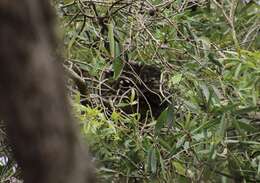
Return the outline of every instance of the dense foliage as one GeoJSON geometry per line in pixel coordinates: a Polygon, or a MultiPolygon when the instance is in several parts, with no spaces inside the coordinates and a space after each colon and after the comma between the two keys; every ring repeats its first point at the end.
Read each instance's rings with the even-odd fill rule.
{"type": "Polygon", "coordinates": [[[58,14],[64,40],[64,53],[65,67],[72,79],[68,84],[71,94],[71,99],[75,115],[80,123],[81,130],[96,160],[98,175],[102,182],[171,182],[175,183],[206,182],[210,183],[249,182],[260,182],[260,34],[260,9],[259,1],[221,0],[203,0],[199,1],[189,0],[100,0],[93,1],[83,0],[56,0],[55,4],[58,14]],[[105,69],[112,68],[115,81],[122,73],[122,68],[127,60],[144,64],[152,64],[158,66],[162,72],[160,81],[162,93],[167,91],[171,96],[163,98],[170,103],[157,119],[148,115],[145,119],[141,119],[139,114],[126,114],[119,110],[119,106],[136,104],[136,91],[132,90],[128,101],[112,105],[112,112],[100,100],[99,91],[103,81],[102,74],[105,69]],[[87,89],[84,94],[77,83],[86,84],[87,89]]]}
{"type": "MultiPolygon", "coordinates": [[[[260,19],[259,6],[256,1],[242,2],[237,0],[227,1],[169,1],[155,0],[151,1],[135,0],[99,1],[65,0],[59,3],[58,10],[64,32],[64,38],[66,65],[74,70],[86,83],[88,91],[84,99],[90,101],[87,106],[82,105],[79,92],[72,87],[74,112],[81,124],[82,134],[88,138],[88,142],[97,162],[100,179],[105,182],[228,182],[260,182],[260,102],[260,40],[259,31],[260,19]],[[122,113],[114,106],[112,113],[108,114],[106,107],[98,103],[93,104],[93,100],[99,97],[95,89],[102,82],[100,75],[105,68],[113,67],[115,80],[121,73],[126,54],[131,61],[158,65],[162,70],[162,80],[171,94],[171,103],[165,111],[156,119],[149,117],[145,120],[140,120],[136,114],[126,115],[122,113]],[[92,84],[97,81],[97,85],[92,84]]],[[[136,101],[134,95],[129,101],[128,105],[136,101]]]]}

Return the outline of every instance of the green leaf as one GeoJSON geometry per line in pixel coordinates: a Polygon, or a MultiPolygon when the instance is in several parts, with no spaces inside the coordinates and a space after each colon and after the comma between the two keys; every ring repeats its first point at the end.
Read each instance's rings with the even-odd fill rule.
{"type": "Polygon", "coordinates": [[[73,36],[70,40],[67,47],[68,53],[68,57],[71,57],[72,53],[71,54],[72,50],[72,49],[77,37],[77,33],[75,32],[74,31],[73,36]]]}
{"type": "Polygon", "coordinates": [[[190,110],[193,112],[198,112],[200,110],[199,106],[195,103],[185,100],[183,100],[183,104],[190,110]]]}
{"type": "Polygon", "coordinates": [[[204,96],[206,100],[207,103],[209,100],[210,93],[208,88],[206,84],[204,83],[203,83],[199,85],[204,96]]]}
{"type": "Polygon", "coordinates": [[[69,4],[75,1],[76,0],[64,0],[64,4],[69,4]]]}
{"type": "Polygon", "coordinates": [[[162,173],[163,178],[166,180],[167,178],[167,168],[166,170],[167,167],[165,165],[164,160],[160,153],[158,149],[157,148],[157,152],[159,161],[160,165],[159,163],[160,169],[160,170],[162,173]]]}
{"type": "Polygon", "coordinates": [[[155,174],[157,170],[157,157],[155,148],[151,147],[148,153],[148,160],[149,170],[153,173],[151,174],[155,174]]]}
{"type": "Polygon", "coordinates": [[[130,103],[133,103],[135,99],[136,93],[134,89],[132,87],[131,90],[131,94],[130,99],[130,103]]]}
{"type": "Polygon", "coordinates": [[[242,108],[238,110],[235,111],[236,114],[244,114],[250,112],[258,110],[257,109],[257,107],[255,106],[250,106],[248,107],[242,108]]]}
{"type": "Polygon", "coordinates": [[[249,132],[253,132],[257,130],[256,128],[248,123],[247,123],[240,121],[236,121],[240,129],[242,129],[249,132]]]}
{"type": "Polygon", "coordinates": [[[182,77],[183,74],[178,74],[174,76],[173,76],[170,81],[172,85],[173,85],[177,84],[181,81],[182,77]]]}
{"type": "Polygon", "coordinates": [[[110,49],[110,53],[112,58],[115,58],[115,47],[114,32],[114,28],[113,21],[111,21],[108,25],[108,36],[110,49]]]}
{"type": "Polygon", "coordinates": [[[215,148],[215,144],[213,143],[211,143],[209,149],[209,157],[212,161],[213,160],[216,158],[216,153],[217,155],[215,148]]]}
{"type": "Polygon", "coordinates": [[[239,77],[241,69],[242,64],[240,63],[239,63],[235,71],[234,77],[235,79],[239,79],[239,77]]]}
{"type": "Polygon", "coordinates": [[[176,161],[174,161],[173,164],[176,170],[179,175],[186,176],[186,167],[185,167],[180,163],[176,161]]]}
{"type": "Polygon", "coordinates": [[[194,129],[191,133],[193,134],[197,133],[202,130],[206,130],[217,125],[219,123],[218,120],[213,120],[215,121],[208,121],[204,123],[201,124],[198,128],[194,129]]]}
{"type": "Polygon", "coordinates": [[[217,134],[217,142],[219,142],[223,140],[224,139],[227,127],[228,121],[226,118],[226,114],[224,112],[223,115],[221,117],[219,128],[217,134]]]}
{"type": "Polygon", "coordinates": [[[166,125],[164,124],[168,124],[169,126],[173,124],[174,120],[174,109],[173,105],[169,105],[160,115],[157,120],[155,127],[155,135],[157,136],[160,134],[161,128],[162,128],[166,125]]]}
{"type": "Polygon", "coordinates": [[[115,52],[116,56],[113,62],[113,69],[114,73],[113,77],[116,81],[119,78],[122,72],[124,65],[124,63],[122,59],[121,61],[120,48],[118,43],[116,43],[115,46],[115,52]]]}

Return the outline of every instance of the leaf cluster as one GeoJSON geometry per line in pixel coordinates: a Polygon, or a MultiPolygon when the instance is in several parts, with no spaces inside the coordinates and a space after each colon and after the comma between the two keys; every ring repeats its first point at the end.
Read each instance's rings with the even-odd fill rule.
{"type": "Polygon", "coordinates": [[[221,183],[234,182],[260,182],[260,51],[260,38],[259,34],[260,22],[258,1],[241,1],[237,0],[227,1],[207,0],[197,1],[129,0],[105,1],[65,0],[57,2],[61,26],[64,31],[64,38],[66,66],[71,66],[74,70],[86,83],[89,89],[84,98],[91,102],[86,105],[82,105],[82,94],[72,87],[72,98],[75,114],[80,123],[82,134],[88,139],[88,143],[97,161],[100,180],[104,182],[174,182],[178,183],[195,182],[221,183]],[[165,111],[156,119],[151,118],[141,121],[137,114],[123,114],[114,106],[113,111],[108,114],[104,105],[93,102],[99,97],[96,87],[102,83],[101,76],[104,70],[110,68],[114,71],[113,79],[117,79],[121,75],[124,64],[127,60],[147,64],[154,64],[161,68],[162,72],[161,79],[166,84],[171,96],[170,103],[165,111]]]}

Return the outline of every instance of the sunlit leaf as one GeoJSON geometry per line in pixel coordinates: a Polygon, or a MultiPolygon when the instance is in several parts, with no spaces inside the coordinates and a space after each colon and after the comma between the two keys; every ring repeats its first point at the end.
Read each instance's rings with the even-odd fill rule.
{"type": "Polygon", "coordinates": [[[108,25],[108,35],[109,41],[110,53],[112,58],[115,58],[115,47],[114,32],[114,28],[113,21],[111,21],[108,25]]]}
{"type": "Polygon", "coordinates": [[[185,176],[186,174],[186,167],[182,166],[184,165],[176,161],[174,161],[173,164],[178,174],[185,176]]]}

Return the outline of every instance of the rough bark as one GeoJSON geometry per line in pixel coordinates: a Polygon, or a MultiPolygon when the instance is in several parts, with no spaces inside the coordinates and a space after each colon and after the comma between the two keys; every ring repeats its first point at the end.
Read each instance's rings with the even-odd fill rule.
{"type": "Polygon", "coordinates": [[[0,3],[0,112],[0,118],[7,122],[8,134],[14,151],[14,155],[22,171],[25,183],[79,183],[94,182],[94,178],[91,166],[85,150],[80,144],[70,112],[67,100],[61,67],[54,53],[56,49],[56,43],[54,34],[53,15],[48,0],[1,0],[0,3]]]}

